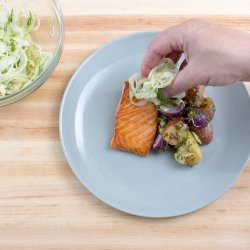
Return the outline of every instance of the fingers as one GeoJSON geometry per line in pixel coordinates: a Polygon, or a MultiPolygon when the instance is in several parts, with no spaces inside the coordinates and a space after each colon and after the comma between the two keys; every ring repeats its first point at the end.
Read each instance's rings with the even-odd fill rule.
{"type": "Polygon", "coordinates": [[[187,65],[187,61],[185,59],[182,64],[180,66],[180,70],[185,69],[183,68],[187,65]]]}
{"type": "Polygon", "coordinates": [[[173,52],[166,56],[169,58],[176,64],[180,58],[182,54],[182,52],[177,51],[173,51],[173,52]]]}
{"type": "Polygon", "coordinates": [[[161,32],[156,36],[150,44],[147,50],[142,63],[141,70],[141,76],[144,77],[148,76],[149,73],[152,68],[159,64],[160,61],[162,57],[169,57],[171,54],[174,59],[178,58],[180,52],[184,51],[183,50],[183,44],[182,33],[177,26],[174,27],[169,29],[161,32]]]}
{"type": "Polygon", "coordinates": [[[174,96],[183,92],[190,88],[194,87],[200,84],[201,84],[202,80],[198,73],[195,71],[193,66],[189,64],[180,70],[171,86],[166,88],[166,91],[170,97],[174,96]]]}

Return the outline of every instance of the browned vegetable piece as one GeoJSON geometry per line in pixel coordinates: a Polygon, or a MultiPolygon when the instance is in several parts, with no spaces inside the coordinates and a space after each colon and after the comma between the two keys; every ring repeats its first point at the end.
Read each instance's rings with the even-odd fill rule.
{"type": "Polygon", "coordinates": [[[213,139],[213,127],[211,122],[209,122],[207,126],[204,128],[199,128],[195,127],[192,125],[190,125],[190,129],[197,134],[200,139],[203,145],[204,144],[209,144],[213,139]]]}
{"type": "Polygon", "coordinates": [[[185,94],[184,100],[188,102],[188,104],[193,106],[198,107],[200,104],[204,96],[205,85],[199,85],[196,87],[194,87],[187,90],[185,94]]]}
{"type": "Polygon", "coordinates": [[[194,136],[191,132],[189,132],[187,133],[187,137],[184,141],[177,149],[175,156],[176,161],[180,163],[181,164],[192,166],[198,164],[202,156],[201,153],[200,148],[194,136]]]}
{"type": "Polygon", "coordinates": [[[162,134],[163,139],[170,145],[176,146],[180,144],[186,139],[188,131],[188,126],[179,118],[175,118],[171,120],[170,120],[167,125],[163,133],[162,134]]]}
{"type": "Polygon", "coordinates": [[[210,122],[213,119],[215,111],[215,107],[213,99],[209,97],[204,97],[201,102],[199,106],[200,106],[200,110],[201,108],[206,114],[210,122]]]}

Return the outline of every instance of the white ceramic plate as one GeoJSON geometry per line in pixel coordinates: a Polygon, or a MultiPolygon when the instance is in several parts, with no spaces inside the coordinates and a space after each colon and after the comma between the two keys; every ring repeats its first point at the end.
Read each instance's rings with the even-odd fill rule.
{"type": "Polygon", "coordinates": [[[174,159],[173,152],[169,152],[158,154],[150,154],[147,158],[109,148],[109,144],[113,131],[116,109],[124,82],[133,72],[139,72],[140,65],[147,46],[155,34],[154,32],[143,32],[124,37],[103,47],[91,55],[79,68],[71,79],[65,92],[61,106],[60,119],[60,133],[62,145],[67,160],[75,174],[86,188],[101,200],[113,207],[132,214],[150,217],[170,217],[192,212],[212,202],[229,189],[232,184],[241,173],[248,158],[250,149],[250,99],[242,82],[228,87],[207,88],[207,95],[214,98],[217,110],[214,121],[214,140],[210,145],[201,147],[203,157],[199,165],[193,168],[188,168],[177,164],[174,159]]]}

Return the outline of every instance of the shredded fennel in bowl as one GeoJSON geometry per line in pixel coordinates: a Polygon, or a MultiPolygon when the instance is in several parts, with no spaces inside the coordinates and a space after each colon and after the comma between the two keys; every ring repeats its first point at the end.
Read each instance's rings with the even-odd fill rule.
{"type": "Polygon", "coordinates": [[[23,8],[16,10],[11,9],[8,5],[2,4],[0,7],[0,98],[11,95],[19,91],[19,90],[33,81],[42,73],[52,57],[52,53],[50,52],[42,51],[40,45],[36,43],[32,37],[32,34],[39,29],[40,21],[38,17],[31,11],[23,8]]]}

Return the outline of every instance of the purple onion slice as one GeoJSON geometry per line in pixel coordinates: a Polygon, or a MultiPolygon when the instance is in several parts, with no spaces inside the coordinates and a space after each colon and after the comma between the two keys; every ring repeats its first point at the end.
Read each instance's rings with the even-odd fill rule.
{"type": "Polygon", "coordinates": [[[176,102],[174,103],[170,103],[166,105],[161,105],[159,108],[159,112],[165,116],[170,117],[179,117],[183,111],[185,107],[185,103],[182,99],[178,99],[174,101],[176,102]]]}
{"type": "Polygon", "coordinates": [[[154,143],[152,147],[152,150],[156,152],[161,152],[166,150],[168,145],[166,141],[162,138],[161,134],[158,134],[155,139],[154,143]]]}
{"type": "Polygon", "coordinates": [[[187,110],[188,111],[183,113],[187,113],[187,116],[189,120],[189,124],[190,122],[194,127],[199,128],[203,128],[207,127],[209,121],[208,117],[204,111],[198,108],[190,108],[187,110]]]}

